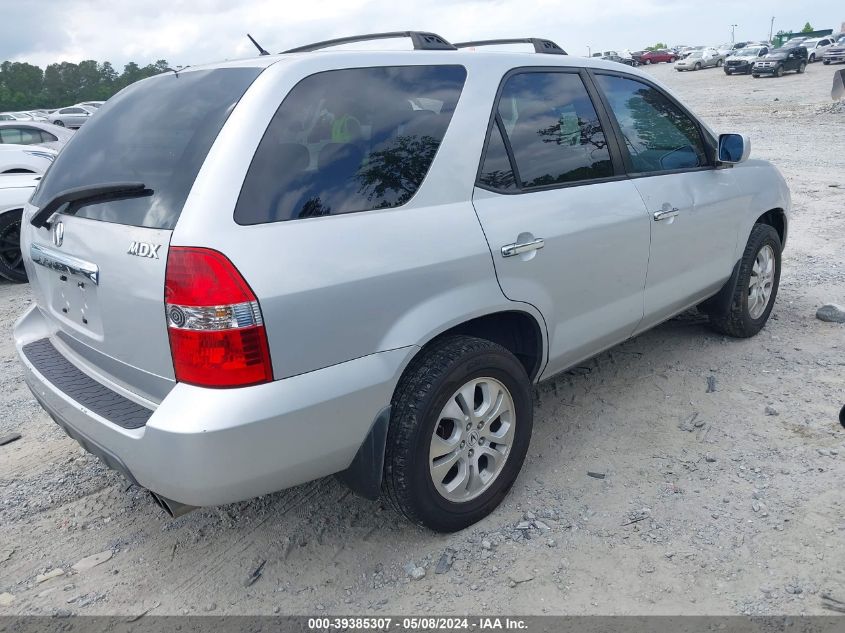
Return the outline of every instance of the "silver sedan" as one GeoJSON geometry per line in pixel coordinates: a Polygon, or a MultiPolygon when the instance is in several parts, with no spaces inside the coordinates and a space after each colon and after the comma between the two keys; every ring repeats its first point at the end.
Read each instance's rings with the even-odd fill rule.
{"type": "Polygon", "coordinates": [[[680,72],[686,70],[700,70],[707,67],[721,67],[724,63],[726,57],[714,49],[706,49],[704,50],[696,50],[686,57],[675,62],[675,69],[680,72]]]}
{"type": "Polygon", "coordinates": [[[72,106],[56,110],[48,116],[48,120],[52,123],[60,127],[75,128],[81,127],[97,110],[86,106],[72,106]]]}

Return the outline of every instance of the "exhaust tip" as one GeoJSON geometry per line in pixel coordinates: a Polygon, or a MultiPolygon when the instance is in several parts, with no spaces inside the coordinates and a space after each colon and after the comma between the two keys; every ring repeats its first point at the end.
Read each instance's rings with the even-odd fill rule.
{"type": "Polygon", "coordinates": [[[161,508],[172,518],[176,518],[186,514],[198,508],[197,507],[177,502],[159,495],[151,491],[150,493],[155,503],[161,508]]]}

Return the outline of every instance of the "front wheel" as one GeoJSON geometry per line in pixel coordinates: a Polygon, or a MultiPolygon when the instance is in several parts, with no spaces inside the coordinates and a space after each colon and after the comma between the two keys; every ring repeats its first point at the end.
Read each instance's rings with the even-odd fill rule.
{"type": "Polygon", "coordinates": [[[650,59],[647,59],[645,62],[646,65],[650,65],[652,63],[650,59]]]}
{"type": "Polygon", "coordinates": [[[829,65],[830,63],[830,61],[828,60],[823,60],[823,64],[825,65],[829,65]]]}
{"type": "Polygon", "coordinates": [[[739,338],[751,337],[758,333],[766,324],[776,299],[781,271],[781,256],[782,244],[777,231],[769,225],[755,224],[752,230],[741,261],[733,295],[730,303],[723,312],[711,311],[709,317],[711,326],[720,333],[739,338]]]}
{"type": "Polygon", "coordinates": [[[27,281],[27,275],[23,262],[20,244],[20,236],[22,211],[18,210],[0,214],[0,276],[12,282],[22,283],[27,281]]]}
{"type": "Polygon", "coordinates": [[[806,63],[802,62],[799,66],[797,70],[798,73],[801,74],[805,72],[806,68],[806,63]]]}
{"type": "Polygon", "coordinates": [[[694,70],[697,71],[701,70],[702,67],[700,63],[696,63],[694,66],[694,70]]]}
{"type": "Polygon", "coordinates": [[[450,336],[434,343],[411,363],[394,392],[385,453],[383,491],[394,507],[411,521],[439,532],[452,532],[465,528],[486,516],[498,506],[513,484],[522,466],[531,437],[533,414],[531,383],[523,366],[508,350],[487,340],[466,336],[450,336]]]}
{"type": "Polygon", "coordinates": [[[811,54],[809,58],[809,63],[814,63],[815,61],[815,54],[811,54]]]}
{"type": "Polygon", "coordinates": [[[778,77],[782,77],[784,73],[784,71],[783,66],[779,66],[776,70],[775,72],[775,76],[778,77]]]}

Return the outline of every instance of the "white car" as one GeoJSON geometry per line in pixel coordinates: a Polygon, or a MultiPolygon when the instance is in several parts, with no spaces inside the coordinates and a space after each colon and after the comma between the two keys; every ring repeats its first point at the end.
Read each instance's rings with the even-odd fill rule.
{"type": "Polygon", "coordinates": [[[0,144],[7,144],[37,146],[44,147],[59,151],[74,134],[73,130],[61,128],[46,122],[36,121],[0,121],[0,144]]]}
{"type": "Polygon", "coordinates": [[[808,62],[811,63],[822,59],[826,51],[835,45],[835,41],[830,37],[820,38],[808,39],[800,44],[807,49],[808,57],[808,62]]]}
{"type": "Polygon", "coordinates": [[[34,117],[30,114],[25,112],[4,112],[0,114],[0,121],[26,121],[33,120],[34,117]]]}
{"type": "Polygon", "coordinates": [[[0,144],[0,174],[13,174],[20,173],[43,174],[53,161],[58,152],[51,149],[26,145],[10,144],[0,144]]]}
{"type": "Polygon", "coordinates": [[[20,247],[20,230],[22,209],[31,196],[41,177],[33,174],[14,174],[12,175],[0,175],[0,276],[14,282],[23,282],[28,280],[22,259],[20,247]]]}

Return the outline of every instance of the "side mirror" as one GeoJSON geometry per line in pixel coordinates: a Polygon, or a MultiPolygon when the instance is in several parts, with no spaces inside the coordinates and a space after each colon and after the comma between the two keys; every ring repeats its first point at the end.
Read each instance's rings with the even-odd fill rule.
{"type": "Polygon", "coordinates": [[[746,161],[749,156],[751,148],[750,140],[745,135],[739,134],[723,134],[719,136],[718,149],[718,159],[720,163],[729,164],[737,164],[746,161]]]}

